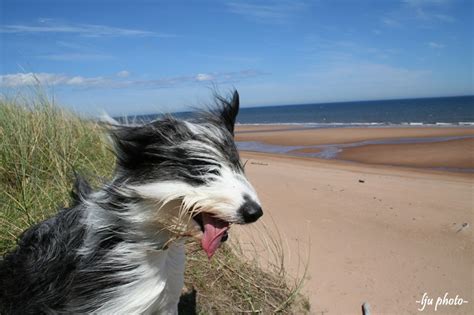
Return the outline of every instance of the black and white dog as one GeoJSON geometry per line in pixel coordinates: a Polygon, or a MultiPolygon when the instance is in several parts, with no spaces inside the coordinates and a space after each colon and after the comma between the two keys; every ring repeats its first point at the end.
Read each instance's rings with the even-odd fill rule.
{"type": "Polygon", "coordinates": [[[73,207],[62,210],[55,216],[25,231],[19,240],[17,248],[5,256],[0,265],[0,311],[6,314],[53,314],[76,313],[119,314],[175,314],[183,283],[185,256],[184,240],[193,237],[200,239],[202,247],[210,258],[227,236],[227,232],[231,224],[244,224],[256,221],[262,214],[259,200],[253,188],[246,178],[233,138],[235,121],[239,108],[239,96],[235,90],[231,101],[217,96],[217,108],[199,116],[196,120],[185,121],[167,117],[142,125],[111,125],[109,132],[114,144],[117,164],[113,179],[98,191],[93,191],[85,181],[79,180],[76,185],[73,207]]]}

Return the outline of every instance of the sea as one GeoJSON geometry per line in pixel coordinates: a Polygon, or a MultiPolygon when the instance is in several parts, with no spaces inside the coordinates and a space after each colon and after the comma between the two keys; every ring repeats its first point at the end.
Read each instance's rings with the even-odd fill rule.
{"type": "MultiPolygon", "coordinates": [[[[306,104],[293,104],[276,106],[248,107],[241,108],[237,119],[237,124],[254,124],[258,125],[273,124],[290,125],[294,124],[306,127],[329,127],[362,126],[418,125],[457,126],[474,126],[474,95],[466,96],[408,99],[359,101],[306,104]]],[[[128,120],[148,121],[158,118],[157,114],[127,117],[128,120]]],[[[191,116],[191,112],[182,112],[173,114],[180,118],[187,118],[191,116]]]]}

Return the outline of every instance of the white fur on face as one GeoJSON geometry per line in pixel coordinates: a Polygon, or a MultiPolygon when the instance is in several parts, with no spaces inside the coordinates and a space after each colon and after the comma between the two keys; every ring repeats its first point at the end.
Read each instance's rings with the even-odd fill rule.
{"type": "Polygon", "coordinates": [[[235,172],[228,167],[220,167],[220,175],[208,175],[212,179],[205,185],[199,186],[195,186],[179,181],[167,181],[127,187],[133,190],[144,199],[151,200],[156,200],[165,204],[174,200],[182,200],[182,204],[184,209],[204,212],[213,214],[217,217],[230,223],[243,223],[243,220],[237,210],[244,204],[246,196],[259,204],[259,200],[255,191],[244,175],[235,172]]]}

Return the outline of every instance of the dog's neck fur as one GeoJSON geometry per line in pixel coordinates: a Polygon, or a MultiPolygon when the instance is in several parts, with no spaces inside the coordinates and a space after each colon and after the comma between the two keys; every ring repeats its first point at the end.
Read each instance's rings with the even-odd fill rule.
{"type": "Polygon", "coordinates": [[[165,250],[156,250],[145,248],[141,245],[133,245],[127,244],[117,247],[117,251],[109,254],[109,258],[112,263],[119,256],[121,251],[128,251],[133,254],[136,266],[133,270],[124,272],[122,275],[134,280],[120,287],[114,288],[114,296],[96,310],[97,313],[110,314],[172,314],[177,313],[176,305],[177,306],[184,282],[185,252],[184,245],[180,242],[174,242],[165,250]]]}
{"type": "Polygon", "coordinates": [[[143,226],[154,221],[151,215],[153,211],[140,201],[123,203],[118,207],[111,209],[113,202],[110,198],[110,191],[106,194],[100,191],[91,195],[85,202],[85,207],[83,223],[86,227],[84,246],[79,252],[85,259],[97,253],[97,244],[105,244],[102,246],[112,246],[105,253],[101,266],[121,265],[111,277],[124,280],[123,284],[112,289],[101,306],[96,309],[96,313],[157,314],[165,314],[177,312],[176,308],[184,283],[185,252],[183,239],[176,239],[172,233],[157,225],[151,227],[143,226]],[[126,227],[126,231],[116,229],[126,227]],[[110,199],[104,201],[105,196],[110,199]]]}

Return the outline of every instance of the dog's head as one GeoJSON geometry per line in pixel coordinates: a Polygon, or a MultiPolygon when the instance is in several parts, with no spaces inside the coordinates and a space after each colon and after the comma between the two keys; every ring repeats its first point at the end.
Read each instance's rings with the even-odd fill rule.
{"type": "Polygon", "coordinates": [[[236,90],[230,100],[217,96],[217,106],[194,120],[186,121],[170,117],[166,117],[140,126],[115,126],[111,131],[117,157],[117,168],[114,183],[133,191],[141,201],[139,211],[145,211],[156,225],[178,235],[189,235],[199,237],[205,250],[210,258],[223,240],[227,240],[227,231],[231,223],[246,224],[256,221],[263,213],[256,192],[247,179],[234,142],[234,127],[239,108],[239,96],[236,90]]]}

